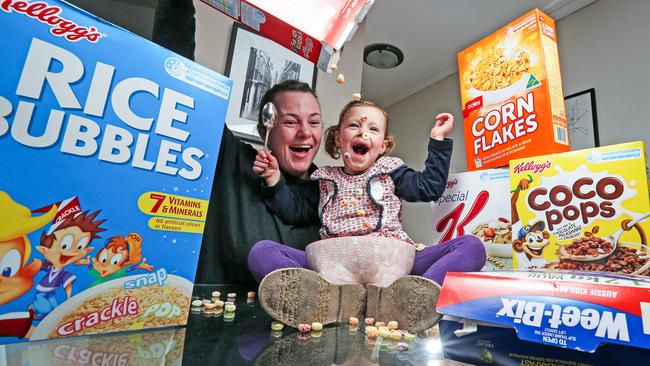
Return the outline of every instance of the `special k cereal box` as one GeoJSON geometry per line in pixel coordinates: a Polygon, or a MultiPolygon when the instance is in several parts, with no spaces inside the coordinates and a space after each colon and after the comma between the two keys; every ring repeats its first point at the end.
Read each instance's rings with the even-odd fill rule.
{"type": "Polygon", "coordinates": [[[509,170],[504,168],[453,174],[449,176],[446,189],[440,198],[432,203],[433,229],[433,245],[439,244],[451,239],[467,234],[477,236],[484,244],[492,265],[498,268],[506,268],[510,267],[512,232],[510,220],[509,193],[509,170]]]}
{"type": "Polygon", "coordinates": [[[554,21],[538,9],[534,9],[496,32],[462,51],[458,55],[459,73],[468,171],[507,165],[511,159],[569,151],[569,144],[554,21]]]}
{"type": "Polygon", "coordinates": [[[647,247],[650,230],[650,205],[648,195],[648,185],[645,174],[646,160],[642,141],[558,154],[510,161],[510,179],[513,231],[513,259],[515,268],[547,268],[614,272],[646,275],[650,264],[647,247]]]}
{"type": "Polygon", "coordinates": [[[57,0],[21,1],[0,1],[0,48],[4,50],[0,63],[0,190],[0,343],[8,343],[186,324],[208,206],[232,81],[206,68],[68,4],[57,0]]]}

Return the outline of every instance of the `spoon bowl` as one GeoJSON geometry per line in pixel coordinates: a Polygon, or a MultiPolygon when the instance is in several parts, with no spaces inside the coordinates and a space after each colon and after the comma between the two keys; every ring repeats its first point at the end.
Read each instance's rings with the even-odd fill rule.
{"type": "Polygon", "coordinates": [[[266,128],[264,147],[264,150],[268,151],[267,142],[268,144],[268,136],[270,131],[275,125],[277,117],[277,111],[275,106],[272,102],[268,102],[263,106],[262,113],[262,123],[266,128]]]}

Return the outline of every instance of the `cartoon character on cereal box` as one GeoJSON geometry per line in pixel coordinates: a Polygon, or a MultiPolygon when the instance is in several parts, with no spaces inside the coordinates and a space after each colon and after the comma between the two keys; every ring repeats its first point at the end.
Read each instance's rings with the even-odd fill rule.
{"type": "Polygon", "coordinates": [[[123,277],[135,269],[141,269],[150,272],[154,269],[154,266],[146,263],[146,258],[142,258],[142,239],[140,235],[136,233],[130,233],[125,238],[121,236],[111,237],[105,247],[98,252],[95,258],[88,258],[78,261],[76,265],[86,265],[90,266],[89,275],[95,280],[88,286],[91,287],[115,279],[123,277]]]}
{"type": "Polygon", "coordinates": [[[78,261],[95,249],[88,245],[95,239],[101,237],[97,234],[106,230],[99,226],[107,220],[96,220],[100,210],[89,215],[89,211],[82,212],[76,197],[60,202],[58,206],[57,216],[54,222],[47,231],[42,233],[40,240],[40,246],[35,247],[46,259],[41,268],[46,274],[40,281],[36,287],[35,299],[32,306],[38,320],[42,319],[58,306],[58,301],[55,296],[59,288],[64,288],[68,300],[72,295],[72,284],[76,280],[76,276],[65,269],[66,266],[78,261]]]}
{"type": "MultiPolygon", "coordinates": [[[[27,234],[37,230],[46,225],[55,217],[58,208],[54,206],[43,215],[32,217],[30,209],[16,202],[5,192],[0,191],[0,306],[9,303],[29,291],[34,286],[34,277],[41,268],[42,262],[36,259],[28,264],[31,252],[31,247],[27,234]]],[[[0,336],[25,337],[29,331],[35,315],[33,309],[26,312],[15,312],[0,315],[0,336]]]]}
{"type": "Polygon", "coordinates": [[[545,268],[549,263],[543,256],[543,251],[550,243],[550,235],[549,231],[545,230],[545,223],[542,221],[538,221],[531,225],[525,225],[519,230],[518,237],[512,244],[514,251],[516,252],[517,258],[520,268],[525,268],[529,269],[534,268],[545,268]]]}

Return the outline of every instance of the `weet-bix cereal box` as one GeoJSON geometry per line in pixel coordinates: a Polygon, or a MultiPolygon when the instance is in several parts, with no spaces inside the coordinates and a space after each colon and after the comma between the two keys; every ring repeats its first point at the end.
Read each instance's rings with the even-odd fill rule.
{"type": "Polygon", "coordinates": [[[0,47],[4,50],[0,63],[3,73],[0,82],[0,186],[0,343],[186,324],[191,294],[206,215],[232,81],[218,74],[61,1],[4,1],[0,2],[0,47]]]}
{"type": "Polygon", "coordinates": [[[437,307],[439,313],[515,329],[519,339],[564,348],[594,353],[602,344],[608,343],[650,349],[650,279],[640,276],[593,272],[553,271],[493,271],[495,272],[449,273],[445,278],[437,307]]]}
{"type": "Polygon", "coordinates": [[[513,233],[513,252],[514,268],[543,268],[616,272],[647,275],[650,264],[648,253],[648,234],[650,230],[650,204],[646,174],[646,160],[642,141],[627,143],[565,153],[514,160],[510,162],[510,172],[513,233]]]}

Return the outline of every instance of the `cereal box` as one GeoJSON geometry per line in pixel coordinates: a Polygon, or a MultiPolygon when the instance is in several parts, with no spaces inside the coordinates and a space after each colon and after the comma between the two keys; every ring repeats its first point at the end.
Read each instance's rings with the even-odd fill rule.
{"type": "Polygon", "coordinates": [[[207,209],[231,87],[231,80],[63,2],[52,0],[33,2],[8,0],[0,3],[0,47],[5,51],[0,63],[3,74],[0,80],[0,179],[0,343],[186,324],[207,209]]]}
{"type": "Polygon", "coordinates": [[[507,166],[510,159],[569,151],[569,144],[554,21],[538,9],[534,9],[486,38],[460,52],[458,58],[467,163],[468,170],[507,166]]]}
{"type": "Polygon", "coordinates": [[[481,171],[452,174],[448,178],[446,190],[440,198],[432,203],[433,217],[433,244],[439,244],[451,239],[467,234],[474,235],[483,241],[489,258],[490,265],[500,268],[510,267],[512,234],[510,220],[510,207],[505,203],[509,201],[509,169],[489,169],[481,171]]]}
{"type": "Polygon", "coordinates": [[[201,0],[215,9],[258,32],[267,38],[281,45],[315,64],[322,70],[326,72],[333,72],[340,58],[340,54],[345,42],[349,41],[375,0],[316,0],[282,1],[250,0],[201,0]]]}
{"type": "MultiPolygon", "coordinates": [[[[580,271],[502,271],[447,274],[438,300],[437,309],[440,313],[462,319],[463,327],[454,331],[458,342],[462,342],[462,338],[479,331],[478,326],[484,326],[483,332],[504,328],[516,330],[516,336],[519,340],[544,344],[549,352],[539,353],[539,347],[532,347],[537,357],[567,357],[575,359],[575,353],[559,353],[555,347],[592,353],[597,351],[601,358],[615,356],[621,349],[649,351],[650,345],[650,279],[642,276],[580,271]]],[[[514,342],[519,345],[516,359],[527,361],[527,342],[514,342]]],[[[503,350],[489,349],[482,354],[488,359],[503,350]]],[[[597,363],[603,365],[619,365],[638,364],[634,362],[623,362],[621,358],[619,362],[597,363]]],[[[584,360],[597,361],[586,354],[584,360]]],[[[543,363],[557,365],[565,365],[573,363],[543,363]]],[[[482,342],[483,346],[489,347],[491,342],[482,342]]],[[[537,364],[516,362],[522,365],[537,364]]],[[[497,362],[496,364],[510,364],[514,363],[497,362]]]]}
{"type": "Polygon", "coordinates": [[[650,231],[648,187],[645,172],[646,162],[642,141],[564,153],[510,161],[510,172],[513,233],[513,259],[515,268],[549,268],[602,271],[641,274],[646,273],[650,263],[647,253],[647,235],[650,231]]]}

